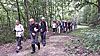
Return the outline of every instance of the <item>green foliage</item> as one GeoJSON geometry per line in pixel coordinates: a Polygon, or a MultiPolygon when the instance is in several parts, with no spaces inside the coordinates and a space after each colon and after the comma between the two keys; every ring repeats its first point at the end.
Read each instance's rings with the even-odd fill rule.
{"type": "Polygon", "coordinates": [[[82,19],[82,23],[85,23],[91,26],[94,26],[98,24],[98,20],[97,11],[97,7],[94,7],[89,5],[85,7],[83,12],[82,19]]]}
{"type": "Polygon", "coordinates": [[[8,29],[8,31],[4,30],[6,31],[2,30],[0,32],[0,45],[4,44],[9,43],[15,42],[15,38],[16,40],[14,32],[9,31],[8,29]]]}
{"type": "MultiPolygon", "coordinates": [[[[14,32],[10,30],[3,29],[1,30],[0,31],[0,45],[4,44],[11,43],[15,42],[17,38],[16,37],[15,32],[14,32]]],[[[25,30],[24,36],[25,36],[23,39],[24,42],[25,40],[30,38],[30,34],[29,30],[25,30]]]]}
{"type": "Polygon", "coordinates": [[[78,45],[81,46],[83,45],[84,46],[90,51],[94,53],[97,51],[98,55],[99,54],[100,46],[100,30],[98,29],[78,29],[78,31],[75,31],[69,35],[76,36],[81,36],[83,38],[79,40],[75,40],[72,42],[78,45]]]}

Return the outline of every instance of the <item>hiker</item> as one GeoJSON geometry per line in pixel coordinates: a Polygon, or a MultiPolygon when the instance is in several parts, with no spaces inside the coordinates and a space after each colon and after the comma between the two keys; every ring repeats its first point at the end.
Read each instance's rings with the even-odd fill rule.
{"type": "Polygon", "coordinates": [[[56,33],[57,26],[54,20],[52,25],[53,33],[56,33]]]}
{"type": "Polygon", "coordinates": [[[66,20],[65,24],[66,32],[68,28],[68,24],[66,20]]]}
{"type": "Polygon", "coordinates": [[[14,29],[12,30],[16,32],[17,42],[18,40],[16,52],[18,53],[21,48],[22,50],[21,41],[24,35],[24,29],[22,25],[20,24],[19,20],[16,20],[16,25],[14,29]]]}
{"type": "Polygon", "coordinates": [[[30,33],[31,37],[31,42],[32,50],[31,54],[35,53],[35,43],[38,47],[38,50],[40,50],[40,44],[38,40],[38,36],[39,28],[39,24],[37,23],[35,23],[34,19],[31,18],[29,21],[30,23],[30,31],[31,35],[30,33]]]}
{"type": "Polygon", "coordinates": [[[70,24],[71,22],[70,29],[72,32],[73,30],[73,22],[71,20],[70,24]]]}
{"type": "Polygon", "coordinates": [[[45,17],[43,17],[41,18],[40,27],[41,28],[40,30],[41,40],[44,47],[46,44],[46,33],[48,30],[47,22],[45,21],[45,17]]]}
{"type": "Polygon", "coordinates": [[[69,20],[68,23],[68,29],[70,33],[70,26],[71,22],[69,20]]]}
{"type": "Polygon", "coordinates": [[[57,24],[58,32],[59,33],[61,33],[61,24],[59,20],[58,22],[58,26],[57,24]]]}
{"type": "Polygon", "coordinates": [[[73,23],[74,29],[75,31],[76,29],[76,22],[73,23]]]}
{"type": "Polygon", "coordinates": [[[63,32],[66,33],[66,21],[64,19],[63,24],[63,29],[64,27],[63,32]]]}
{"type": "Polygon", "coordinates": [[[63,30],[63,21],[61,19],[61,34],[63,30]]]}

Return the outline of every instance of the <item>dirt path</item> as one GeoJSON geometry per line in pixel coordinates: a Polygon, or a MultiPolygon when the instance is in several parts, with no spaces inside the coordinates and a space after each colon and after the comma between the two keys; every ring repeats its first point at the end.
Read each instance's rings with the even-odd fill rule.
{"type": "MultiPolygon", "coordinates": [[[[18,54],[14,52],[6,54],[8,56],[34,56],[32,55],[37,56],[69,56],[69,54],[64,51],[66,48],[66,44],[72,42],[70,41],[77,38],[73,37],[75,38],[67,36],[66,36],[53,36],[49,37],[49,39],[47,40],[47,44],[44,48],[41,44],[41,49],[40,50],[36,50],[36,53],[32,54],[34,55],[30,54],[31,50],[29,49],[22,50],[19,54],[18,52],[18,54]]],[[[71,56],[74,54],[70,54],[70,56],[71,56]]],[[[29,48],[28,46],[27,48],[29,48]]],[[[76,55],[74,55],[74,56],[75,56],[76,55]]]]}
{"type": "Polygon", "coordinates": [[[76,40],[80,38],[77,37],[63,36],[51,36],[51,38],[50,36],[48,40],[47,38],[47,44],[44,48],[41,43],[41,49],[40,50],[36,50],[36,53],[32,54],[30,54],[31,51],[29,41],[30,43],[30,40],[26,41],[23,45],[24,45],[23,50],[20,51],[22,52],[17,53],[13,50],[11,50],[7,53],[4,55],[2,56],[84,56],[89,52],[85,53],[82,53],[82,52],[87,50],[83,49],[81,48],[83,47],[79,47],[72,43],[72,40],[76,40]],[[71,44],[71,48],[68,48],[67,45],[69,42],[71,44]]]}

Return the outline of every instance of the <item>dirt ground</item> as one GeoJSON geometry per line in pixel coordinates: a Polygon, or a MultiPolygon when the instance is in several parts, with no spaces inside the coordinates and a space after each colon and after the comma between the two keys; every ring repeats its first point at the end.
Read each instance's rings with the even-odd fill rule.
{"type": "Polygon", "coordinates": [[[84,53],[83,51],[88,51],[86,50],[81,47],[79,47],[72,43],[72,40],[76,40],[80,38],[78,37],[64,36],[58,35],[60,36],[52,36],[47,39],[47,43],[45,47],[42,46],[42,43],[41,45],[41,49],[40,50],[36,50],[36,53],[32,54],[31,55],[31,50],[30,46],[31,48],[30,44],[30,40],[28,40],[25,42],[23,42],[22,47],[23,45],[23,49],[18,53],[15,52],[16,47],[16,43],[9,44],[3,45],[5,46],[0,46],[0,56],[91,56],[89,55],[93,56],[95,55],[89,54],[87,53],[89,52],[84,53]],[[68,44],[70,43],[71,48],[68,48],[67,45],[68,44]]]}

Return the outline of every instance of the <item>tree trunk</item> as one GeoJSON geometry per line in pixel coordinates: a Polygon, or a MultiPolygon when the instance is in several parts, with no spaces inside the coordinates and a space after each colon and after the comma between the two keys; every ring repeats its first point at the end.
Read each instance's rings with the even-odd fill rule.
{"type": "Polygon", "coordinates": [[[22,12],[23,11],[20,11],[22,18],[24,22],[24,28],[26,28],[26,21],[24,16],[22,12]]]}
{"type": "Polygon", "coordinates": [[[51,28],[52,16],[52,0],[50,1],[51,5],[50,3],[51,6],[50,15],[50,26],[51,28]]]}
{"type": "Polygon", "coordinates": [[[62,20],[64,18],[63,11],[63,0],[62,1],[62,20]]]}
{"type": "Polygon", "coordinates": [[[98,0],[98,20],[99,22],[98,23],[100,24],[100,0],[98,0]]]}
{"type": "MultiPolygon", "coordinates": [[[[39,8],[38,8],[37,9],[37,14],[36,17],[38,23],[39,21],[39,11],[38,13],[39,8]]],[[[39,3],[38,0],[37,1],[37,6],[39,7],[39,3]]]]}
{"type": "Polygon", "coordinates": [[[28,0],[24,0],[24,2],[26,9],[27,20],[27,24],[29,27],[29,25],[30,13],[28,4],[28,0]]]}
{"type": "Polygon", "coordinates": [[[20,11],[19,7],[18,0],[16,0],[17,6],[18,15],[18,19],[20,22],[21,23],[20,15],[20,11]]]}
{"type": "Polygon", "coordinates": [[[8,24],[9,28],[11,28],[10,21],[9,12],[8,11],[4,6],[2,2],[0,2],[4,10],[6,11],[7,15],[7,19],[9,23],[8,24]]]}
{"type": "Polygon", "coordinates": [[[34,5],[35,1],[36,0],[33,0],[33,18],[36,18],[35,14],[36,16],[35,11],[36,13],[35,7],[35,3],[34,5]]]}
{"type": "Polygon", "coordinates": [[[57,20],[56,17],[56,9],[57,7],[56,2],[57,4],[56,0],[55,1],[55,20],[57,20]]]}

